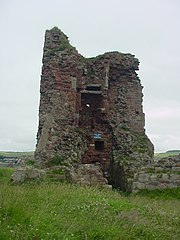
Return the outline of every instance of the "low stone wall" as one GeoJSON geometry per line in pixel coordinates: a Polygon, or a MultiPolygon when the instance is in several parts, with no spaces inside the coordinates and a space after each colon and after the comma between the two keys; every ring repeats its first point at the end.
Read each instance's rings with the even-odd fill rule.
{"type": "Polygon", "coordinates": [[[72,184],[78,184],[82,186],[95,186],[112,189],[112,185],[108,185],[108,181],[107,180],[103,175],[103,173],[100,165],[98,163],[96,164],[80,164],[73,167],[73,166],[69,167],[65,166],[53,166],[49,168],[42,170],[37,168],[31,167],[26,166],[17,168],[15,172],[12,174],[11,179],[14,183],[22,183],[31,180],[43,179],[46,177],[54,181],[74,183],[72,184]]]}
{"type": "Polygon", "coordinates": [[[108,185],[108,182],[106,178],[104,178],[103,173],[99,165],[93,164],[81,164],[74,167],[70,168],[66,170],[66,179],[67,181],[72,183],[76,183],[82,186],[99,186],[104,187],[111,188],[111,185],[108,185]]]}
{"type": "Polygon", "coordinates": [[[150,166],[143,169],[139,172],[134,175],[134,181],[132,187],[132,191],[135,192],[140,190],[141,189],[147,189],[151,190],[156,189],[173,188],[180,187],[180,155],[178,156],[163,158],[155,163],[155,164],[150,166]]]}
{"type": "Polygon", "coordinates": [[[14,183],[22,183],[28,180],[32,180],[41,179],[44,177],[45,177],[46,173],[44,170],[42,170],[31,167],[23,166],[25,167],[20,167],[12,174],[11,179],[14,183]]]}

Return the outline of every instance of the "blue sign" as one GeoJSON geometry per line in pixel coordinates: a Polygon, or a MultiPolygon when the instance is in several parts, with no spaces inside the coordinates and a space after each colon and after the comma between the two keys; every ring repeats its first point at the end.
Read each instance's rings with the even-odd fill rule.
{"type": "Polygon", "coordinates": [[[94,133],[93,136],[94,139],[101,139],[102,138],[102,134],[100,133],[94,133]]]}

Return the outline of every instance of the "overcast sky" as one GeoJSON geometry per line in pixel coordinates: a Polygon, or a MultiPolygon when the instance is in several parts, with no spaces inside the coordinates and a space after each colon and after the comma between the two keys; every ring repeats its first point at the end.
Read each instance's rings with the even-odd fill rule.
{"type": "Polygon", "coordinates": [[[125,53],[133,53],[140,61],[140,69],[139,74],[143,86],[144,100],[143,99],[144,110],[146,117],[146,133],[155,145],[155,151],[159,152],[171,149],[180,149],[180,29],[179,25],[180,21],[180,0],[93,0],[89,1],[83,0],[0,0],[0,30],[1,34],[0,41],[0,150],[25,151],[34,150],[36,142],[36,134],[38,126],[38,118],[40,78],[42,62],[42,55],[45,30],[57,26],[69,37],[71,44],[75,46],[80,53],[86,57],[98,55],[108,51],[116,50],[125,53]]]}

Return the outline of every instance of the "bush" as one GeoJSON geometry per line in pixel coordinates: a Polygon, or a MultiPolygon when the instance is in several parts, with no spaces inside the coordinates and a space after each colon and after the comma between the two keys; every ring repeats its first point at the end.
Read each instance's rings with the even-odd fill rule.
{"type": "Polygon", "coordinates": [[[32,166],[36,163],[34,162],[36,161],[29,159],[27,161],[26,159],[26,164],[32,166]]]}
{"type": "Polygon", "coordinates": [[[58,155],[54,156],[48,163],[49,168],[51,166],[60,166],[64,165],[64,156],[63,156],[58,155]]]}

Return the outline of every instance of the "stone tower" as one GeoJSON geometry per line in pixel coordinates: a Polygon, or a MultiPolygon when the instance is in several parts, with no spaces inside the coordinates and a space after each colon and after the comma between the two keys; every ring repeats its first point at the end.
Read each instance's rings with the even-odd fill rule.
{"type": "Polygon", "coordinates": [[[37,145],[35,153],[35,158],[38,164],[45,167],[56,156],[60,156],[66,164],[100,163],[105,176],[113,186],[123,190],[128,188],[134,173],[142,167],[151,163],[153,155],[153,145],[145,134],[144,125],[145,127],[144,115],[142,107],[142,87],[136,72],[138,70],[139,60],[132,55],[115,52],[109,52],[93,58],[85,58],[77,52],[75,48],[70,45],[68,38],[63,32],[56,27],[46,31],[43,58],[43,62],[40,91],[39,126],[37,137],[37,145]]]}

